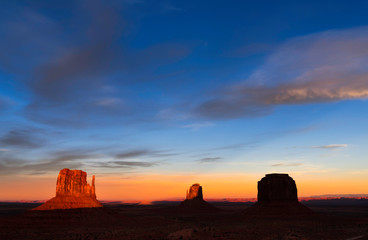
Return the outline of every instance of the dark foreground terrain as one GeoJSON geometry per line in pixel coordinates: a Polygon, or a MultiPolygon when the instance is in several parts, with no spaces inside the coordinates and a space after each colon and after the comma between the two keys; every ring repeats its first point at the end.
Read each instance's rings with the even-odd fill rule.
{"type": "Polygon", "coordinates": [[[253,240],[260,239],[332,239],[361,240],[368,239],[368,200],[356,201],[326,201],[310,202],[305,202],[315,213],[310,215],[281,216],[253,215],[247,215],[244,211],[251,203],[224,203],[218,202],[213,204],[220,210],[209,212],[188,211],[172,206],[163,204],[142,206],[138,205],[107,205],[103,208],[43,211],[28,211],[41,204],[9,203],[0,203],[0,239],[8,240],[15,239],[61,239],[65,240],[74,239],[225,239],[249,239],[253,240]]]}

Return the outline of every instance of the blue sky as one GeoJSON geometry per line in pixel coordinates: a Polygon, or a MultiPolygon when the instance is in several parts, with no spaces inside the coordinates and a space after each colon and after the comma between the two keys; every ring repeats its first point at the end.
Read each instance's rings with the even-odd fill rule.
{"type": "MultiPolygon", "coordinates": [[[[173,175],[190,175],[200,181],[202,174],[213,174],[213,178],[227,174],[254,175],[258,178],[268,172],[288,172],[300,180],[334,178],[343,181],[354,176],[360,181],[368,172],[367,154],[368,80],[368,22],[366,1],[196,1],[147,1],[143,0],[93,1],[1,1],[0,6],[0,175],[4,182],[14,181],[19,175],[35,178],[47,175],[54,176],[64,167],[82,169],[103,176],[129,176],[133,178],[144,174],[173,175]]],[[[367,189],[367,183],[362,183],[358,190],[367,189]]]]}

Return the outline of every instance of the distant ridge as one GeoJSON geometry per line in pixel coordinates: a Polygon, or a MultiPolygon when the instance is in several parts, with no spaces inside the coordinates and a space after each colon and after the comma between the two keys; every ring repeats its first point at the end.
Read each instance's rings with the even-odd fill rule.
{"type": "Polygon", "coordinates": [[[309,197],[312,198],[343,198],[341,197],[346,198],[367,198],[368,196],[368,194],[326,194],[322,195],[314,195],[309,197]]]}
{"type": "MultiPolygon", "coordinates": [[[[128,204],[141,205],[151,205],[171,203],[176,203],[181,202],[185,199],[177,197],[179,198],[158,199],[152,200],[138,200],[140,199],[132,200],[100,200],[99,202],[106,204],[125,204],[130,205],[128,204]]],[[[299,201],[317,200],[343,198],[354,198],[359,199],[364,198],[368,198],[368,194],[327,194],[323,195],[317,195],[302,197],[298,197],[299,201]]],[[[256,202],[258,198],[206,198],[206,202],[230,202],[228,203],[256,202]]],[[[48,200],[0,200],[0,202],[26,203],[43,203],[48,200]]]]}
{"type": "MultiPolygon", "coordinates": [[[[180,202],[184,200],[183,198],[169,198],[167,199],[145,200],[100,200],[99,202],[106,204],[123,204],[132,205],[130,204],[139,205],[151,205],[171,203],[176,203],[180,202]]],[[[328,199],[349,198],[361,199],[362,198],[368,198],[368,194],[328,194],[324,195],[315,195],[307,197],[298,197],[299,201],[318,200],[328,199]]],[[[255,198],[207,198],[206,201],[209,202],[223,202],[234,203],[251,202],[255,202],[258,200],[255,198]]],[[[47,200],[1,200],[0,202],[26,203],[43,203],[47,200]]]]}

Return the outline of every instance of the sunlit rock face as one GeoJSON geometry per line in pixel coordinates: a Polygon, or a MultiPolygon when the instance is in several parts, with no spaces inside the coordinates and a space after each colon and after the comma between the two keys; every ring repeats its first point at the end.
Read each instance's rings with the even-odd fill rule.
{"type": "Polygon", "coordinates": [[[195,183],[187,191],[186,195],[186,199],[179,205],[179,209],[184,212],[193,213],[214,212],[218,211],[219,210],[204,200],[203,199],[202,186],[199,185],[201,184],[195,183]]]}
{"type": "Polygon", "coordinates": [[[187,200],[196,199],[201,199],[203,200],[202,186],[201,186],[197,183],[193,184],[189,189],[189,191],[187,190],[186,198],[187,200]]]}
{"type": "Polygon", "coordinates": [[[87,173],[80,170],[76,170],[62,169],[59,174],[57,179],[56,190],[56,197],[49,200],[42,205],[33,210],[47,210],[60,209],[83,208],[87,208],[102,207],[102,204],[96,199],[95,188],[95,176],[92,177],[92,185],[87,184],[87,173]]]}
{"type": "Polygon", "coordinates": [[[293,202],[298,202],[297,193],[297,188],[294,180],[287,174],[268,174],[258,182],[258,202],[262,203],[263,202],[287,201],[293,202]]]}
{"type": "Polygon", "coordinates": [[[87,182],[87,173],[81,170],[76,170],[62,169],[58,176],[56,190],[56,196],[70,196],[81,197],[83,196],[96,198],[95,191],[95,176],[92,177],[92,187],[87,182]]]}

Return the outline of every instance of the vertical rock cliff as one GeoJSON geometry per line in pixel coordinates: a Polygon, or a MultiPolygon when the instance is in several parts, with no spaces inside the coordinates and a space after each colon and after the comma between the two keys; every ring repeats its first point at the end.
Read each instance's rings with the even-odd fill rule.
{"type": "Polygon", "coordinates": [[[87,173],[83,171],[79,170],[62,169],[58,176],[56,188],[56,196],[83,196],[96,198],[94,180],[95,182],[95,176],[92,177],[92,187],[87,182],[87,173]]]}
{"type": "Polygon", "coordinates": [[[297,193],[297,189],[295,181],[287,174],[281,174],[275,173],[271,174],[267,174],[258,183],[258,200],[256,204],[243,211],[247,214],[260,216],[267,215],[275,215],[279,216],[286,215],[299,215],[312,214],[313,212],[308,208],[301,204],[298,200],[297,193]]]}
{"type": "Polygon", "coordinates": [[[62,169],[59,173],[57,180],[56,187],[56,197],[49,200],[42,205],[33,210],[47,210],[60,209],[83,208],[87,208],[102,207],[102,204],[96,199],[95,188],[95,176],[92,177],[92,183],[90,186],[87,182],[87,173],[80,170],[76,170],[62,169]]]}
{"type": "Polygon", "coordinates": [[[284,201],[298,202],[297,192],[297,188],[294,180],[287,174],[268,174],[258,182],[258,202],[263,202],[284,201]]]}

